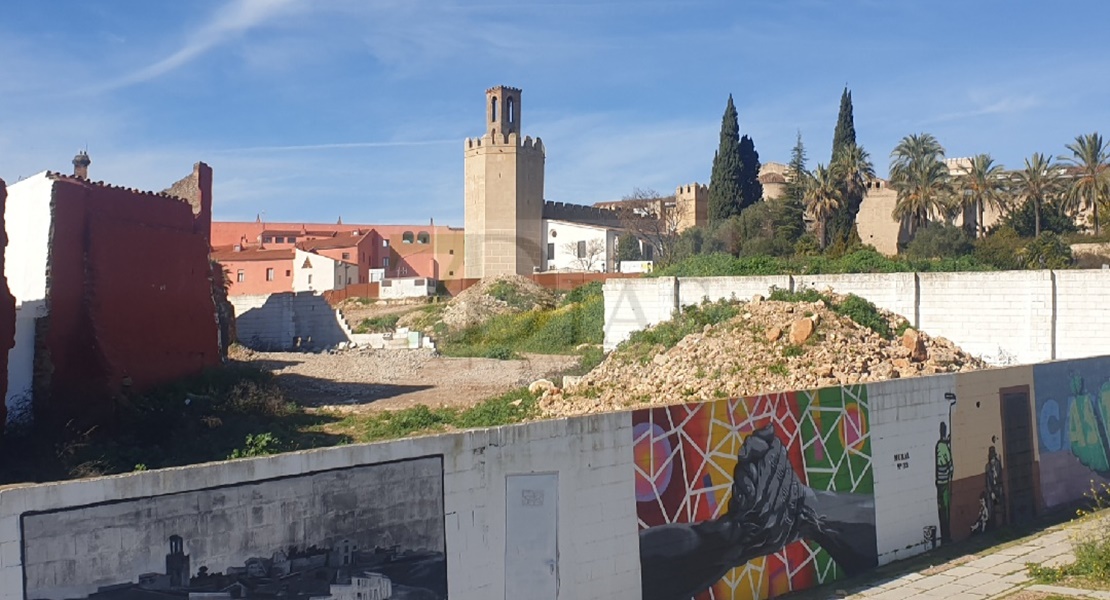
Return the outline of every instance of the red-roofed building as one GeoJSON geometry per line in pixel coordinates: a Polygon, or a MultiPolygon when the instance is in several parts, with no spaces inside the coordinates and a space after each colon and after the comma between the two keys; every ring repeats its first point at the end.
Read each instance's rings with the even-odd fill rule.
{"type": "Polygon", "coordinates": [[[270,249],[246,248],[236,246],[229,248],[214,248],[210,257],[222,266],[229,281],[228,295],[259,295],[293,291],[293,260],[295,252],[294,248],[270,249]]]}
{"type": "MultiPolygon", "coordinates": [[[[265,223],[259,222],[213,222],[212,227],[212,244],[223,261],[252,264],[229,270],[232,282],[229,293],[233,295],[290,291],[290,287],[281,285],[281,275],[285,269],[274,266],[262,267],[258,262],[262,258],[244,258],[230,253],[238,245],[244,252],[296,248],[357,265],[359,283],[370,283],[370,270],[383,270],[386,278],[419,277],[441,280],[461,279],[463,275],[463,229],[431,225],[388,225],[297,223],[265,223]],[[253,281],[266,274],[265,268],[274,268],[275,283],[263,283],[261,288],[254,285],[253,281]],[[236,281],[241,267],[245,281],[236,281]],[[272,289],[272,292],[258,292],[257,289],[272,289]],[[238,283],[251,284],[237,287],[238,283]]],[[[296,272],[291,260],[288,267],[291,279],[296,272]]]]}

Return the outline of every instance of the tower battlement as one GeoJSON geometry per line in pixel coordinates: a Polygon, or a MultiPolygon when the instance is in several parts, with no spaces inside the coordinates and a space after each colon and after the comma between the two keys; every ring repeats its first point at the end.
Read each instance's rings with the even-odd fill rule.
{"type": "Polygon", "coordinates": [[[468,278],[479,278],[507,274],[530,274],[540,266],[541,219],[544,209],[543,192],[545,149],[541,139],[521,135],[521,89],[502,85],[487,89],[485,95],[485,132],[479,137],[467,138],[464,142],[465,216],[465,273],[468,278]]]}

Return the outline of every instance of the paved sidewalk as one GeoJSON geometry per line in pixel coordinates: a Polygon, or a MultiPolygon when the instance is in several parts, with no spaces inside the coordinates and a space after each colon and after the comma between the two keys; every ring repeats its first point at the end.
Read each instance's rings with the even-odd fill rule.
{"type": "Polygon", "coordinates": [[[944,598],[967,600],[992,600],[1005,597],[1023,590],[1053,594],[1110,600],[1110,593],[1076,590],[1053,586],[1034,585],[1027,574],[1026,563],[1035,563],[1047,566],[1059,566],[1073,562],[1071,536],[1078,527],[1090,527],[1091,523],[1086,521],[1052,526],[1021,540],[979,550],[969,546],[968,551],[974,553],[956,557],[934,566],[928,565],[928,556],[908,560],[906,567],[899,568],[897,563],[882,567],[869,577],[830,584],[817,589],[791,594],[788,598],[802,600],[845,598],[861,600],[898,600],[916,598],[924,600],[944,598]]]}

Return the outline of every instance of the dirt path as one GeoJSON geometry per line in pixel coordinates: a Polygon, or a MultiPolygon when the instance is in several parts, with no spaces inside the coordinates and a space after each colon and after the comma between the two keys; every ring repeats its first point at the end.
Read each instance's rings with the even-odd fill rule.
{"type": "Polygon", "coordinates": [[[361,349],[335,354],[293,353],[288,352],[254,353],[240,359],[272,372],[289,399],[303,406],[357,413],[402,409],[418,405],[465,407],[539,379],[551,376],[577,365],[578,356],[529,355],[523,360],[504,361],[479,358],[450,358],[438,356],[431,350],[382,350],[361,349]]]}

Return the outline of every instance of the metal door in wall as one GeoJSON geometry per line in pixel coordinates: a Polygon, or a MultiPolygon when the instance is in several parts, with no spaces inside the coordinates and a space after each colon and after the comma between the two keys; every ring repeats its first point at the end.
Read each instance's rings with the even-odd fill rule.
{"type": "Polygon", "coordinates": [[[1003,427],[1004,459],[1003,468],[1008,488],[1007,492],[1008,498],[1007,506],[1010,523],[1019,523],[1030,520],[1035,516],[1034,491],[1034,453],[1030,404],[1028,386],[1017,388],[1008,388],[1000,390],[1003,427]]]}
{"type": "Polygon", "coordinates": [[[558,594],[557,504],[558,484],[558,474],[543,474],[509,475],[506,479],[506,517],[505,600],[555,600],[558,594]]]}

